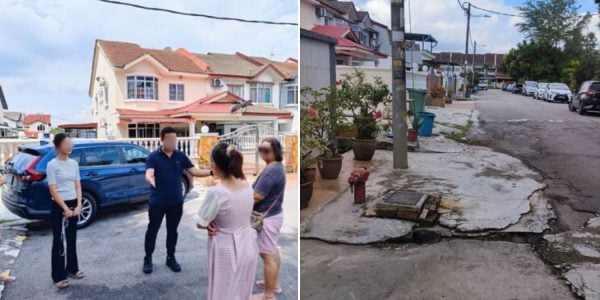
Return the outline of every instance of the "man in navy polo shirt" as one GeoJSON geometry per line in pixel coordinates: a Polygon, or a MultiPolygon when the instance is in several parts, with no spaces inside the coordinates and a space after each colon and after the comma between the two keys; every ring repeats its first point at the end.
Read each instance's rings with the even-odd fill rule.
{"type": "Polygon", "coordinates": [[[201,170],[195,167],[186,154],[176,149],[177,141],[176,129],[170,127],[161,129],[161,147],[150,154],[146,162],[146,180],[151,186],[151,195],[148,208],[149,222],[145,237],[145,254],[143,272],[147,274],[153,272],[152,256],[155,246],[157,234],[162,222],[163,216],[166,216],[167,237],[166,241],[167,255],[166,264],[173,272],[180,272],[181,268],[174,256],[178,236],[177,228],[183,214],[183,191],[182,184],[186,170],[194,176],[200,177],[212,175],[210,170],[201,170]]]}

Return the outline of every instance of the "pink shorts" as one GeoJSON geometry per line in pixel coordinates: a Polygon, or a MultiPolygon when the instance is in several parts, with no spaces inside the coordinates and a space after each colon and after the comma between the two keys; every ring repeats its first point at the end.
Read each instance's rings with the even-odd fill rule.
{"type": "Polygon", "coordinates": [[[263,220],[263,226],[262,230],[258,234],[258,241],[259,253],[264,254],[276,254],[278,250],[277,243],[279,234],[283,224],[283,212],[276,215],[268,217],[263,220]]]}

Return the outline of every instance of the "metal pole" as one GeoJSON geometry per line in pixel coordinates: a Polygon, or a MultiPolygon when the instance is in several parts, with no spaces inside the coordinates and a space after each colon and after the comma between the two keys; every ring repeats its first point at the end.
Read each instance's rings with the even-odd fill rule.
{"type": "Polygon", "coordinates": [[[466,36],[465,47],[465,76],[464,97],[466,98],[468,94],[467,91],[468,82],[467,77],[467,61],[469,45],[469,39],[470,25],[471,9],[471,5],[468,1],[467,4],[467,10],[466,8],[467,20],[466,36]]]}
{"type": "Polygon", "coordinates": [[[472,77],[472,82],[474,85],[474,80],[475,68],[474,70],[475,62],[476,51],[477,45],[475,40],[474,43],[474,48],[472,62],[472,74],[471,79],[472,77]]]}
{"type": "Polygon", "coordinates": [[[393,63],[392,70],[393,79],[392,83],[393,101],[393,159],[393,167],[396,169],[400,168],[404,169],[408,168],[407,141],[406,102],[406,94],[405,37],[404,0],[391,0],[391,18],[392,40],[392,59],[393,63]]]}

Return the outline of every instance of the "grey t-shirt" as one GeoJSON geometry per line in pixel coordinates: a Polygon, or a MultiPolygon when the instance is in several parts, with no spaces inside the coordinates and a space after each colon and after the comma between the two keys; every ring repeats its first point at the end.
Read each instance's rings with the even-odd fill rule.
{"type": "Polygon", "coordinates": [[[55,183],[58,194],[62,197],[63,201],[73,200],[77,198],[75,183],[76,181],[80,180],[79,166],[77,162],[70,158],[64,161],[57,158],[54,158],[48,163],[46,173],[49,186],[55,183]]]}
{"type": "Polygon", "coordinates": [[[282,163],[273,163],[268,165],[259,176],[252,186],[255,192],[264,196],[264,199],[254,205],[254,210],[260,212],[264,212],[268,210],[275,201],[277,201],[266,216],[271,216],[276,215],[282,212],[282,205],[286,181],[285,170],[282,163]]]}

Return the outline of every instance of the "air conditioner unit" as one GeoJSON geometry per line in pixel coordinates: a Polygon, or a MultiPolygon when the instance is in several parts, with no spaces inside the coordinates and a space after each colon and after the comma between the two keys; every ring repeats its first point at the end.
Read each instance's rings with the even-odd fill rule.
{"type": "Polygon", "coordinates": [[[319,17],[326,17],[327,15],[327,10],[325,8],[321,7],[317,7],[316,10],[316,15],[319,17]]]}
{"type": "Polygon", "coordinates": [[[222,80],[218,78],[214,78],[212,81],[212,86],[215,87],[219,87],[223,86],[223,84],[222,80]]]}

